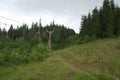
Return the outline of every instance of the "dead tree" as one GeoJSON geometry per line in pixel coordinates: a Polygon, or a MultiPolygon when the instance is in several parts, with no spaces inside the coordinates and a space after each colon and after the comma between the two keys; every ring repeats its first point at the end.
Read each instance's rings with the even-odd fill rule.
{"type": "Polygon", "coordinates": [[[48,34],[49,35],[48,40],[48,48],[47,46],[48,51],[51,51],[52,43],[51,42],[51,38],[52,34],[54,31],[55,30],[50,31],[46,30],[46,31],[48,34]]]}

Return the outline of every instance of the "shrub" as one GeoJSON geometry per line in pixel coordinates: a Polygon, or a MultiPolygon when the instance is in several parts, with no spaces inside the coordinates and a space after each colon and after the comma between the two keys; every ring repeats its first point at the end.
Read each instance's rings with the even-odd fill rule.
{"type": "Polygon", "coordinates": [[[35,43],[36,45],[34,45],[30,46],[32,45],[28,43],[30,42],[23,41],[22,39],[18,39],[14,41],[4,40],[6,41],[0,40],[0,44],[2,45],[0,48],[1,49],[0,52],[0,66],[14,64],[16,65],[21,64],[29,63],[31,62],[42,61],[47,57],[48,57],[47,51],[46,44],[42,43],[44,42],[38,41],[37,45],[36,42],[35,43]]]}
{"type": "Polygon", "coordinates": [[[84,41],[85,43],[90,41],[90,37],[87,35],[84,36],[84,41]]]}

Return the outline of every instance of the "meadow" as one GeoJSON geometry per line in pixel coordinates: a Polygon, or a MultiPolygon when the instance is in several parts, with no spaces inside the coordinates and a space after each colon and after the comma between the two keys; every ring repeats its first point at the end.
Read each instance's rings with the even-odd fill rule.
{"type": "Polygon", "coordinates": [[[28,64],[17,65],[3,66],[0,67],[0,80],[119,80],[120,78],[120,38],[116,38],[112,39],[101,39],[94,41],[93,41],[79,45],[73,45],[69,47],[67,47],[63,49],[58,50],[54,50],[50,52],[47,52],[48,55],[49,53],[49,57],[45,58],[41,63],[41,61],[28,63],[28,64]]]}

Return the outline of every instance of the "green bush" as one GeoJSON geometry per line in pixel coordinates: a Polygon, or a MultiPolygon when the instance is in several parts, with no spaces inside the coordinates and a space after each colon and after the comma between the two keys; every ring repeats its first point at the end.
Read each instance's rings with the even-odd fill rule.
{"type": "Polygon", "coordinates": [[[85,36],[84,37],[84,41],[85,43],[90,41],[90,37],[87,35],[85,36]]]}
{"type": "Polygon", "coordinates": [[[78,44],[82,41],[81,40],[79,35],[74,35],[69,38],[69,43],[72,44],[78,44]]]}
{"type": "Polygon", "coordinates": [[[28,42],[21,40],[23,39],[18,39],[14,41],[10,40],[12,41],[5,39],[7,40],[0,40],[0,45],[1,43],[0,50],[0,66],[7,65],[15,64],[16,65],[29,63],[31,62],[42,61],[47,57],[48,57],[47,51],[46,44],[44,44],[44,43],[40,41],[36,42],[37,41],[33,42],[35,41],[30,42],[32,41],[28,42]]]}

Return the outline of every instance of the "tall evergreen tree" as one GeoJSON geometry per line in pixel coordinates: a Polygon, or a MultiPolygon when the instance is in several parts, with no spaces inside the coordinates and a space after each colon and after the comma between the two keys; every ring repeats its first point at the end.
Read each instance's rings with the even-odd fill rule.
{"type": "Polygon", "coordinates": [[[13,30],[13,26],[11,25],[9,30],[8,31],[8,37],[11,39],[13,39],[13,34],[14,36],[13,30]]]}
{"type": "Polygon", "coordinates": [[[87,33],[86,25],[87,23],[87,16],[82,16],[81,23],[81,24],[80,28],[81,26],[80,30],[80,34],[81,36],[85,36],[87,33]]]}
{"type": "Polygon", "coordinates": [[[117,6],[115,10],[115,23],[114,30],[114,34],[119,35],[120,35],[120,8],[117,6]]]}
{"type": "Polygon", "coordinates": [[[103,17],[102,24],[104,25],[102,25],[105,29],[105,31],[103,37],[111,37],[112,35],[112,27],[111,20],[112,22],[111,17],[110,5],[109,0],[104,0],[103,5],[103,12],[102,10],[103,14],[102,12],[103,16],[100,17],[103,17]]]}
{"type": "Polygon", "coordinates": [[[92,17],[90,12],[89,11],[87,22],[87,26],[86,24],[87,28],[87,32],[88,36],[92,36],[92,30],[91,32],[92,28],[92,17]]]}
{"type": "Polygon", "coordinates": [[[2,31],[0,27],[0,39],[2,36],[2,31]]]}
{"type": "Polygon", "coordinates": [[[100,26],[99,13],[97,7],[93,10],[92,19],[92,31],[91,29],[92,33],[92,36],[100,38],[101,35],[100,34],[101,26],[100,28],[101,24],[100,26]]]}

